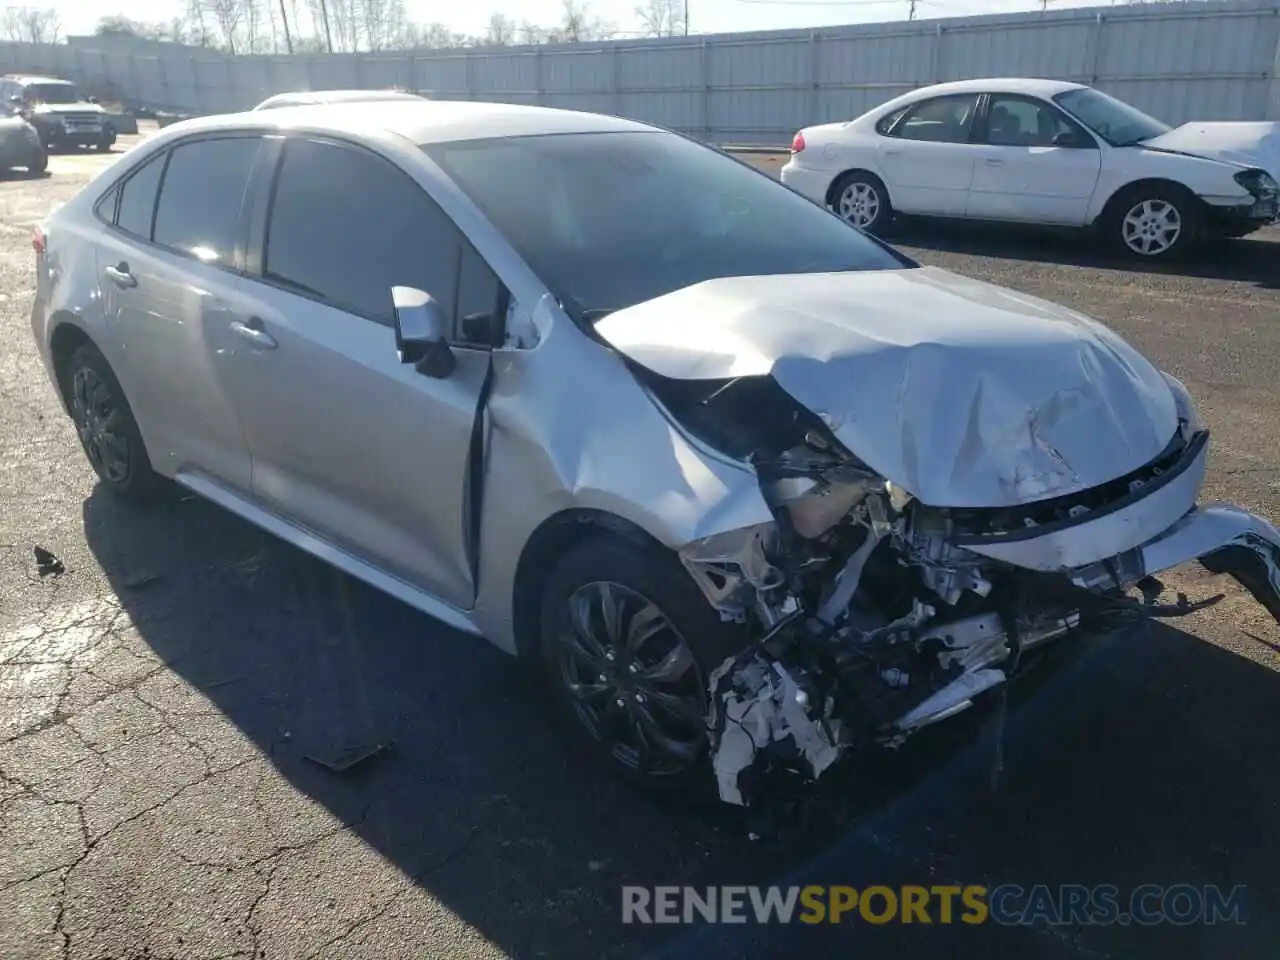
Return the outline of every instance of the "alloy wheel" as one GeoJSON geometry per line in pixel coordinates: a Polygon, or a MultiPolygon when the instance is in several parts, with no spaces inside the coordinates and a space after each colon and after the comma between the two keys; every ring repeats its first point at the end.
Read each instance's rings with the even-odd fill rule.
{"type": "Polygon", "coordinates": [[[114,483],[121,483],[128,477],[130,461],[129,441],[124,431],[124,419],[119,405],[109,385],[91,368],[83,366],[75,370],[72,381],[72,417],[81,441],[92,464],[104,479],[114,483]]]}
{"type": "Polygon", "coordinates": [[[837,211],[840,216],[854,226],[865,229],[876,221],[879,214],[881,202],[877,189],[869,183],[858,181],[847,185],[838,198],[837,211]]]}
{"type": "Polygon", "coordinates": [[[558,639],[557,658],[561,680],[570,695],[574,711],[590,735],[603,744],[620,764],[649,775],[672,775],[684,771],[700,758],[705,742],[706,691],[704,679],[687,642],[655,603],[633,590],[613,582],[597,581],[581,586],[568,597],[568,620],[558,639]]]}
{"type": "Polygon", "coordinates": [[[1163,199],[1148,199],[1133,205],[1123,219],[1121,225],[1123,241],[1130,250],[1142,256],[1158,256],[1167,252],[1174,247],[1182,233],[1183,225],[1181,214],[1173,204],[1163,199]]]}

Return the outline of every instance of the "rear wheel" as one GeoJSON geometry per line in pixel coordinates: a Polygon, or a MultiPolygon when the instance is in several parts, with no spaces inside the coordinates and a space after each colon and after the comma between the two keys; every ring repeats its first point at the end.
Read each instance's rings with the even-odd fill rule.
{"type": "Polygon", "coordinates": [[[831,208],[845,221],[867,233],[875,233],[887,226],[892,216],[892,210],[887,191],[882,181],[873,174],[865,171],[852,171],[842,175],[833,186],[831,193],[831,208]]]}
{"type": "Polygon", "coordinates": [[[539,652],[542,670],[564,718],[587,748],[618,774],[649,787],[706,790],[713,784],[707,757],[708,678],[713,670],[742,646],[743,636],[734,625],[724,623],[674,556],[656,544],[644,545],[603,536],[579,543],[562,558],[551,573],[543,593],[539,652]]]}
{"type": "Polygon", "coordinates": [[[118,381],[105,358],[95,346],[86,342],[73,352],[62,374],[62,384],[72,419],[86,456],[102,483],[113,492],[128,499],[145,500],[154,497],[162,487],[162,480],[152,467],[138,426],[118,381]]]}
{"type": "Polygon", "coordinates": [[[48,166],[48,158],[47,154],[41,153],[26,164],[26,168],[31,175],[38,176],[44,173],[48,166]]]}
{"type": "Polygon", "coordinates": [[[1188,192],[1170,185],[1154,184],[1130,188],[1112,202],[1104,224],[1109,240],[1127,255],[1150,260],[1171,259],[1183,253],[1192,246],[1199,232],[1200,220],[1199,201],[1188,192]]]}

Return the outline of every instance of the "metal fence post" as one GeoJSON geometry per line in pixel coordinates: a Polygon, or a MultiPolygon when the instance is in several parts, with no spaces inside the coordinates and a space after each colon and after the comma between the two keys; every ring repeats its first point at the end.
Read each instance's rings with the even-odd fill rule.
{"type": "Polygon", "coordinates": [[[809,37],[809,60],[810,98],[809,113],[810,119],[805,122],[821,122],[823,118],[819,115],[820,98],[819,42],[820,38],[817,31],[811,31],[809,37]]]}
{"type": "Polygon", "coordinates": [[[710,107],[711,93],[711,44],[709,39],[704,37],[701,42],[701,62],[702,102],[701,106],[703,135],[705,141],[710,142],[712,138],[712,128],[710,107]]]}
{"type": "Polygon", "coordinates": [[[944,40],[944,27],[940,24],[935,25],[933,40],[930,51],[930,70],[931,82],[938,83],[942,81],[943,48],[944,40]]]}
{"type": "Polygon", "coordinates": [[[464,74],[466,90],[466,98],[472,101],[476,100],[473,56],[470,50],[464,51],[464,74]]]}
{"type": "Polygon", "coordinates": [[[153,107],[173,107],[164,56],[159,54],[156,59],[159,76],[159,97],[148,104],[153,107]]]}
{"type": "Polygon", "coordinates": [[[616,43],[611,48],[612,86],[611,95],[611,102],[614,115],[622,116],[621,58],[621,45],[616,43]]]}
{"type": "Polygon", "coordinates": [[[543,56],[543,52],[540,46],[535,49],[535,69],[534,92],[534,100],[536,105],[544,105],[543,56]]]}
{"type": "Polygon", "coordinates": [[[1098,82],[1099,67],[1107,20],[1101,11],[1096,14],[1092,28],[1089,34],[1086,65],[1088,74],[1088,84],[1093,85],[1098,82]]]}
{"type": "Polygon", "coordinates": [[[1271,11],[1276,37],[1267,90],[1267,98],[1264,104],[1264,114],[1263,119],[1272,120],[1280,120],[1280,5],[1271,11]]]}

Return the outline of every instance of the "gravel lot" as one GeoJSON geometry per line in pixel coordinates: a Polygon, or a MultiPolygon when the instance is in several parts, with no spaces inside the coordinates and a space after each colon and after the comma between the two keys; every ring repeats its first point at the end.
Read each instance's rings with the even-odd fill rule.
{"type": "MultiPolygon", "coordinates": [[[[1237,589],[1213,610],[1130,637],[1085,642],[1065,666],[1011,696],[1002,732],[989,721],[955,749],[929,741],[862,774],[875,782],[820,838],[790,849],[744,843],[740,824],[721,812],[664,808],[628,793],[567,751],[518,671],[506,660],[201,502],[183,498],[150,512],[125,508],[98,492],[30,343],[31,226],[108,159],[87,155],[53,158],[50,178],[0,181],[0,957],[15,958],[547,957],[849,955],[927,957],[984,952],[1037,957],[1276,956],[1280,732],[1271,721],[1279,685],[1280,633],[1237,589]],[[674,929],[620,924],[621,884],[773,883],[1037,883],[1246,885],[1248,921],[1242,926],[1032,928],[891,927],[674,929]],[[381,742],[392,749],[340,776],[308,759],[381,742]],[[65,560],[62,576],[39,578],[31,549],[38,543],[65,560]]],[[[1280,234],[1234,243],[1202,263],[1146,272],[1094,257],[1084,242],[1027,232],[913,225],[898,240],[919,259],[1059,301],[1103,319],[1189,385],[1216,437],[1208,493],[1280,517],[1280,234]]],[[[1189,577],[1178,585],[1199,594],[1215,585],[1189,577]]]]}

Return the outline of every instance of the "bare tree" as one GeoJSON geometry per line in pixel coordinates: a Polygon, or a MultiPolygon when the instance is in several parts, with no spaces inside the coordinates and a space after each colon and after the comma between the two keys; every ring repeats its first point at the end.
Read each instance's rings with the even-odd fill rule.
{"type": "Polygon", "coordinates": [[[518,35],[521,43],[525,45],[534,45],[546,42],[546,35],[547,31],[544,28],[526,20],[522,22],[518,30],[518,35]]]}
{"type": "Polygon", "coordinates": [[[380,50],[394,46],[395,38],[404,32],[408,23],[403,0],[358,0],[366,47],[370,50],[380,50]]]}
{"type": "Polygon", "coordinates": [[[635,8],[635,14],[640,19],[645,36],[669,37],[687,34],[687,25],[685,21],[685,0],[648,0],[647,5],[635,8]]]}
{"type": "Polygon", "coordinates": [[[10,7],[5,10],[3,18],[3,27],[5,35],[12,41],[39,44],[56,43],[61,33],[61,25],[57,14],[54,8],[10,7]]]}
{"type": "Polygon", "coordinates": [[[568,43],[607,39],[613,33],[612,29],[590,13],[589,5],[583,0],[563,0],[561,25],[553,32],[550,38],[552,42],[564,42],[568,43]]]}
{"type": "Polygon", "coordinates": [[[486,45],[495,46],[509,46],[515,41],[516,31],[516,26],[514,22],[500,12],[494,12],[490,17],[486,34],[483,41],[486,45]]]}
{"type": "Polygon", "coordinates": [[[204,0],[204,7],[213,21],[218,42],[231,55],[237,55],[240,37],[241,27],[246,17],[246,4],[241,0],[204,0]]]}

